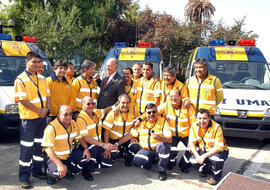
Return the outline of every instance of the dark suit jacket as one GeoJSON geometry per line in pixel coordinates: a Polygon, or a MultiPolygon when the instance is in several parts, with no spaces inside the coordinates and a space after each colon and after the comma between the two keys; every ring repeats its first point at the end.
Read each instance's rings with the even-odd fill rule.
{"type": "Polygon", "coordinates": [[[116,72],[116,73],[113,78],[109,82],[104,89],[102,89],[105,78],[101,81],[100,78],[97,82],[100,88],[100,93],[98,98],[97,107],[98,109],[102,109],[112,105],[117,102],[119,95],[125,93],[125,84],[121,76],[116,72]]]}

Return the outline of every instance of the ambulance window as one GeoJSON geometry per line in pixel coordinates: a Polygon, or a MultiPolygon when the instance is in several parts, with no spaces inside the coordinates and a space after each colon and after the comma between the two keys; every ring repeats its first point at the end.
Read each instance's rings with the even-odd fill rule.
{"type": "Polygon", "coordinates": [[[43,64],[43,69],[44,67],[43,74],[42,75],[46,77],[50,76],[52,73],[52,67],[50,63],[49,64],[48,60],[43,60],[42,58],[43,64]]]}

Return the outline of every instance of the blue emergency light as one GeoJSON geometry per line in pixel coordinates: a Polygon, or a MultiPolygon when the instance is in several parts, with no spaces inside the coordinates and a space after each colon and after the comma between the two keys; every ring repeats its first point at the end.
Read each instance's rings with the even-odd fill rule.
{"type": "Polygon", "coordinates": [[[115,42],[114,45],[114,47],[127,47],[127,43],[125,42],[115,42]]]}
{"type": "Polygon", "coordinates": [[[209,46],[224,46],[225,45],[225,41],[223,40],[212,40],[210,41],[209,42],[209,46]]]}
{"type": "Polygon", "coordinates": [[[7,34],[0,34],[0,40],[10,40],[11,42],[12,38],[11,35],[7,34]]]}

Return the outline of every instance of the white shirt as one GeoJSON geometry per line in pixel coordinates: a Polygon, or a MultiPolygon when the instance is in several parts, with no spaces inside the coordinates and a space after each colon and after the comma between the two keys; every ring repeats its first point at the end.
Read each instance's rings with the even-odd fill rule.
{"type": "Polygon", "coordinates": [[[109,76],[106,86],[107,86],[112,79],[116,73],[117,72],[113,73],[113,74],[109,76]]]}

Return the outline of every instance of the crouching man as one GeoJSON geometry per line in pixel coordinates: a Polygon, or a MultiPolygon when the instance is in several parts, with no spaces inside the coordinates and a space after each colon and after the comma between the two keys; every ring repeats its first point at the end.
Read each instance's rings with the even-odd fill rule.
{"type": "Polygon", "coordinates": [[[106,159],[102,156],[105,150],[111,151],[113,149],[113,145],[109,143],[103,143],[101,138],[102,126],[102,118],[113,108],[109,107],[102,109],[95,109],[96,105],[92,97],[86,96],[82,100],[82,109],[77,118],[76,123],[80,129],[80,133],[84,141],[87,145],[83,148],[88,148],[91,154],[91,158],[89,162],[85,164],[82,170],[82,174],[86,180],[90,181],[94,180],[92,174],[94,171],[95,167],[102,168],[112,167],[112,159],[106,159]]]}
{"type": "Polygon", "coordinates": [[[187,169],[189,163],[193,166],[200,171],[200,177],[206,177],[209,172],[211,174],[211,178],[206,181],[212,185],[216,185],[222,176],[222,172],[224,163],[228,156],[228,150],[225,139],[224,139],[222,127],[219,124],[212,120],[209,114],[209,111],[205,109],[199,109],[197,112],[197,120],[191,127],[189,136],[189,140],[190,152],[188,149],[185,154],[187,158],[188,163],[181,165],[187,169]]]}
{"type": "MultiPolygon", "coordinates": [[[[72,111],[70,107],[66,105],[61,105],[56,119],[49,123],[44,132],[43,140],[42,145],[44,147],[47,154],[47,162],[48,168],[47,170],[48,174],[47,183],[51,185],[56,183],[57,180],[64,177],[70,180],[75,178],[74,174],[78,174],[86,162],[88,162],[90,158],[90,154],[87,148],[83,150],[76,147],[76,143],[80,138],[80,133],[79,129],[76,124],[72,119],[72,111]]],[[[87,147],[84,142],[80,140],[83,147],[87,147]]]]}
{"type": "Polygon", "coordinates": [[[133,162],[135,166],[142,167],[149,170],[152,166],[153,161],[158,157],[159,158],[158,167],[159,176],[159,180],[163,181],[167,179],[166,168],[169,160],[170,152],[170,144],[172,141],[172,135],[167,122],[164,118],[157,116],[157,108],[155,104],[150,103],[146,107],[146,119],[142,122],[138,128],[132,128],[130,133],[134,137],[131,142],[132,143],[129,147],[129,151],[133,153],[134,157],[133,162]],[[138,143],[136,143],[136,138],[138,138],[138,143]]]}

